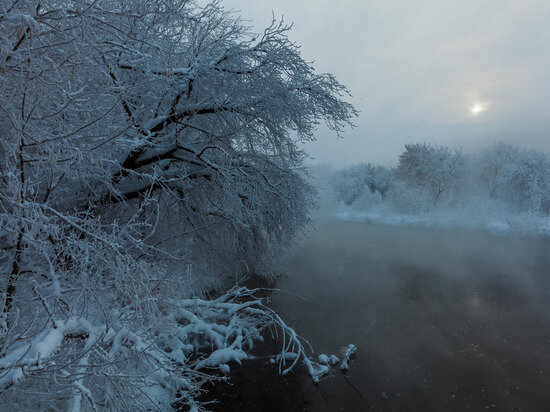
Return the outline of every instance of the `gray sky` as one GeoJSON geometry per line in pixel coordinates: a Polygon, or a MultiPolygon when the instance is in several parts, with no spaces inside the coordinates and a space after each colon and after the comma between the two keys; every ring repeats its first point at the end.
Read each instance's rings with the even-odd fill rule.
{"type": "Polygon", "coordinates": [[[270,22],[272,12],[295,24],[290,38],[301,45],[304,58],[315,61],[315,67],[322,72],[332,72],[353,94],[352,101],[361,112],[354,129],[347,132],[343,140],[337,140],[334,135],[323,128],[319,129],[317,142],[307,145],[306,150],[318,161],[340,166],[363,161],[395,164],[405,142],[423,141],[455,146],[464,146],[466,150],[473,150],[499,140],[550,152],[550,0],[279,0],[223,0],[225,7],[240,9],[243,18],[252,20],[258,31],[270,22]]]}

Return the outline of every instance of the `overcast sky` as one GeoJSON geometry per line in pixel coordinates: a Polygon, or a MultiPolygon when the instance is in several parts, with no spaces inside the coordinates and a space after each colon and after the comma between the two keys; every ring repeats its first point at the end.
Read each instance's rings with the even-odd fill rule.
{"type": "Polygon", "coordinates": [[[341,141],[322,127],[318,132],[318,141],[307,146],[306,150],[318,161],[340,166],[363,161],[394,164],[405,143],[422,141],[464,147],[467,151],[501,140],[550,152],[550,0],[229,0],[222,0],[227,7],[241,10],[242,17],[252,21],[258,30],[269,23],[272,12],[295,24],[290,38],[301,45],[304,58],[315,61],[315,66],[319,71],[332,73],[349,88],[353,95],[352,101],[361,112],[354,129],[347,132],[341,141]]]}

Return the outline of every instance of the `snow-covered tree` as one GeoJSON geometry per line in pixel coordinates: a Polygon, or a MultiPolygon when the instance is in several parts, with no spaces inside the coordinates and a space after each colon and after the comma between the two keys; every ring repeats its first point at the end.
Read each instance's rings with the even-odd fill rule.
{"type": "Polygon", "coordinates": [[[343,214],[368,211],[371,220],[393,221],[394,214],[409,215],[405,218],[417,225],[418,221],[410,215],[424,215],[424,221],[439,219],[445,224],[461,222],[470,227],[484,225],[491,230],[496,227],[494,222],[501,222],[501,227],[509,226],[513,230],[534,233],[545,233],[545,215],[550,214],[550,157],[545,153],[531,149],[523,149],[506,143],[496,143],[481,152],[466,155],[460,150],[452,150],[446,147],[418,143],[406,145],[404,154],[400,154],[398,168],[392,169],[366,164],[360,164],[336,171],[331,175],[332,195],[339,202],[343,214]],[[428,214],[437,206],[437,213],[428,214]]]}
{"type": "Polygon", "coordinates": [[[288,26],[275,21],[262,33],[254,36],[237,16],[227,12],[216,2],[208,4],[182,0],[87,0],[69,1],[0,0],[0,253],[2,300],[0,331],[0,401],[13,408],[56,409],[67,401],[74,410],[85,406],[94,409],[148,409],[186,404],[192,406],[203,382],[214,378],[204,370],[245,358],[247,350],[268,325],[279,325],[289,337],[298,355],[312,371],[316,368],[304,357],[298,340],[279,318],[245,290],[235,289],[215,300],[185,299],[202,288],[220,285],[219,277],[247,270],[264,270],[307,220],[312,191],[303,178],[300,143],[314,139],[314,128],[321,120],[339,134],[357,112],[341,98],[348,92],[329,74],[317,74],[287,37],[288,26]]]}
{"type": "Polygon", "coordinates": [[[492,199],[497,199],[508,204],[515,210],[519,212],[527,211],[548,213],[550,209],[550,159],[547,154],[534,150],[526,150],[506,143],[496,143],[478,156],[478,176],[492,199]]]}
{"type": "Polygon", "coordinates": [[[406,144],[404,153],[399,155],[399,164],[397,170],[397,176],[410,185],[417,185],[426,188],[430,193],[435,206],[443,195],[448,195],[452,192],[457,192],[461,189],[462,183],[467,171],[467,158],[460,149],[452,150],[444,146],[421,143],[414,144],[406,144]]]}
{"type": "Polygon", "coordinates": [[[506,180],[505,195],[506,199],[519,211],[530,211],[538,213],[550,213],[550,157],[544,153],[533,150],[525,150],[520,152],[513,163],[510,163],[503,173],[506,180]]]}
{"type": "Polygon", "coordinates": [[[477,162],[476,169],[478,172],[475,177],[481,182],[485,192],[489,195],[490,198],[495,199],[501,196],[506,184],[505,177],[506,172],[516,160],[520,152],[519,148],[509,144],[499,142],[484,150],[477,156],[477,162]]]}
{"type": "Polygon", "coordinates": [[[336,194],[345,204],[349,205],[355,202],[366,194],[377,195],[382,199],[394,184],[393,171],[381,165],[377,165],[370,163],[363,163],[340,171],[336,174],[334,183],[336,194]]]}

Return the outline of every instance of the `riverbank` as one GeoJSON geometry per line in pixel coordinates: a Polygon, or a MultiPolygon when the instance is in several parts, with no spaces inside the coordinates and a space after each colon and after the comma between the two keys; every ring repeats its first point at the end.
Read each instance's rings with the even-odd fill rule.
{"type": "Polygon", "coordinates": [[[341,207],[334,212],[334,217],[340,221],[361,222],[394,226],[417,227],[423,227],[440,230],[445,229],[456,229],[474,231],[483,231],[495,235],[502,235],[515,234],[550,237],[550,217],[544,217],[536,215],[518,215],[494,216],[478,213],[455,211],[441,211],[414,215],[391,213],[380,213],[356,210],[349,208],[341,207]]]}

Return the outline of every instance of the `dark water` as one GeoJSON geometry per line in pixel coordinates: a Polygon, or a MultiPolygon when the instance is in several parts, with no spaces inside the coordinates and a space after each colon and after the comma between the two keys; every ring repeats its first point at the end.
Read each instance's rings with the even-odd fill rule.
{"type": "Polygon", "coordinates": [[[341,346],[351,343],[358,344],[358,353],[346,377],[337,371],[316,386],[301,373],[283,380],[252,371],[241,373],[234,384],[240,394],[248,387],[247,399],[256,398],[248,404],[236,399],[225,404],[224,410],[293,410],[330,411],[397,410],[456,410],[541,411],[550,410],[550,241],[532,238],[496,237],[482,234],[447,232],[333,221],[321,223],[299,246],[290,261],[287,274],[278,281],[278,288],[303,296],[307,302],[288,294],[275,294],[273,304],[285,319],[310,341],[317,353],[338,354],[341,346]],[[376,322],[362,338],[363,331],[376,322]]]}

